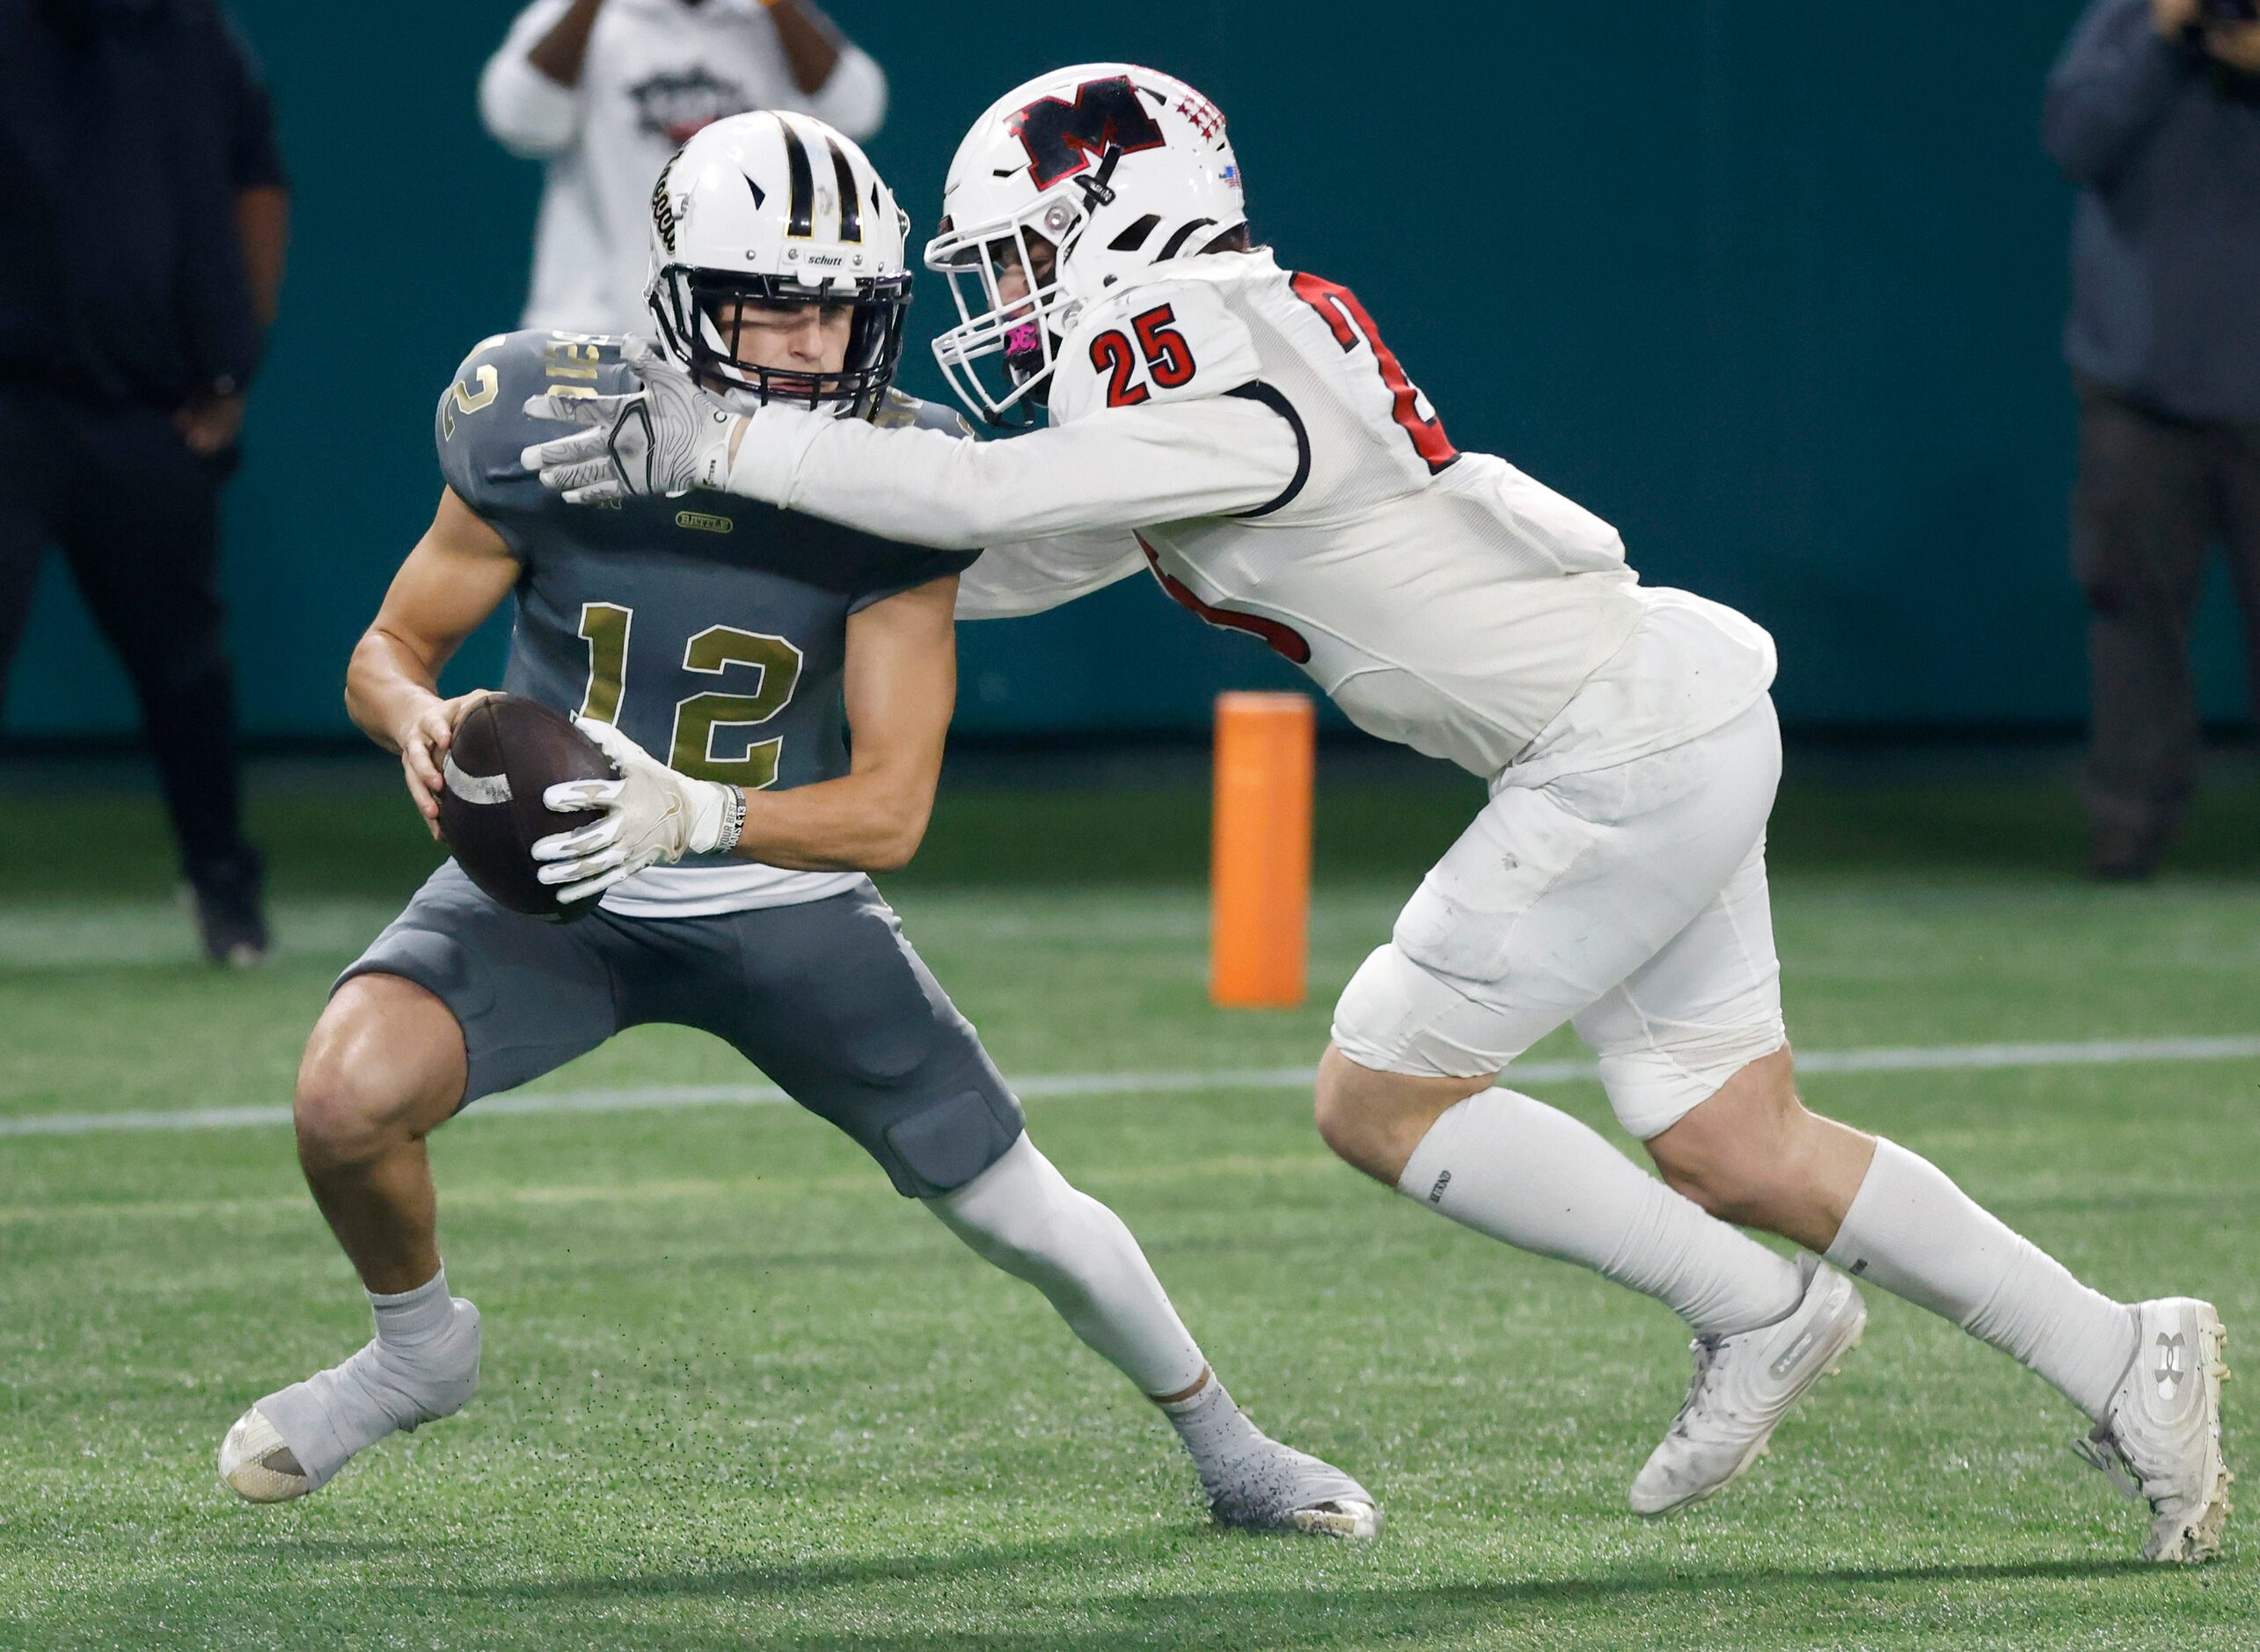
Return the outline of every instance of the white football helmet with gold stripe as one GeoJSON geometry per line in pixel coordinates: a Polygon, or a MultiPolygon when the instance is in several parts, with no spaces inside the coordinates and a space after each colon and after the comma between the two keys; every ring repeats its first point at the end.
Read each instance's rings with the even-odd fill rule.
{"type": "Polygon", "coordinates": [[[771,399],[866,417],[878,406],[898,366],[911,280],[903,260],[909,220],[857,143],[810,115],[764,111],[721,119],[700,130],[663,167],[652,195],[652,269],[646,296],[662,349],[701,385],[743,412],[771,399]],[[811,303],[852,304],[855,312],[845,366],[833,373],[788,372],[745,365],[738,358],[737,320],[746,305],[811,303]]]}

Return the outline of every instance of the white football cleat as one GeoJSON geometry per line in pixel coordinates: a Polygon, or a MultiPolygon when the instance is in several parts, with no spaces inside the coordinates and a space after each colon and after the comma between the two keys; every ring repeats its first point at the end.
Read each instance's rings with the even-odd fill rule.
{"type": "Polygon", "coordinates": [[[477,1388],[481,1348],[479,1315],[469,1300],[454,1297],[451,1320],[440,1334],[405,1347],[373,1340],[341,1363],[262,1398],[233,1424],[220,1446],[217,1468],[222,1481],[250,1502],[272,1503],[305,1496],[328,1482],[355,1454],[395,1432],[408,1431],[460,1410],[477,1388]]]}
{"type": "Polygon", "coordinates": [[[2147,1502],[2154,1517],[2143,1552],[2150,1561],[2188,1563],[2205,1561],[2218,1553],[2232,1505],[2227,1493],[2234,1477],[2227,1466],[2221,1445],[2220,1388],[2230,1374],[2222,1356],[2227,1334],[2213,1305],[2192,1298],[2162,1298],[2134,1305],[2139,1324],[2137,1350],[2103,1422],[2073,1448],[2128,1495],[2147,1502]]]}
{"type": "Polygon", "coordinates": [[[1679,1414],[1630,1487],[1629,1506],[1642,1516],[1664,1516],[1709,1497],[1742,1476],[1765,1451],[1771,1435],[1792,1407],[1861,1339],[1866,1318],[1864,1301],[1848,1279],[1809,1255],[1799,1263],[1807,1278],[1803,1297],[1790,1314],[1773,1324],[1733,1335],[1698,1337],[1691,1345],[1696,1370],[1679,1414]]]}

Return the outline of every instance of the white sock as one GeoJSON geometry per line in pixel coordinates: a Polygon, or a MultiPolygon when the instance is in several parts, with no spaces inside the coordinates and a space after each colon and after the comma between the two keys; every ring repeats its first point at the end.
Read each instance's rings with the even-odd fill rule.
{"type": "Polygon", "coordinates": [[[1795,1309],[1803,1289],[1795,1264],[1708,1214],[1624,1157],[1591,1129],[1560,1111],[1517,1093],[1494,1089],[1463,1100],[1443,1113],[1416,1148],[1398,1182],[1399,1192],[1465,1225],[1525,1250],[1578,1263],[1665,1304],[1700,1334],[1730,1334],[1779,1320],[1795,1309]]]}
{"type": "Polygon", "coordinates": [[[2037,1372],[2099,1421],[2134,1354],[2137,1329],[2132,1311],[2080,1283],[2066,1268],[1975,1203],[1936,1166],[1889,1140],[1878,1138],[1874,1160],[1826,1254],[1831,1263],[1954,1322],[2037,1372]]]}
{"type": "Polygon", "coordinates": [[[963,1187],[925,1202],[935,1215],[986,1261],[1040,1290],[1079,1338],[1150,1396],[1180,1393],[1197,1381],[1208,1365],[1126,1225],[1107,1207],[1072,1188],[1024,1133],[1003,1158],[963,1187]]]}

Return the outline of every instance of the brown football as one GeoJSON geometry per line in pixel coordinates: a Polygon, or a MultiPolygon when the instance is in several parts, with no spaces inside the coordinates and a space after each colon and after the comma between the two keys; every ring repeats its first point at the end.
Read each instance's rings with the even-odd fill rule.
{"type": "Polygon", "coordinates": [[[618,778],[618,770],[599,747],[560,713],[536,700],[498,693],[475,705],[457,727],[442,770],[445,784],[439,798],[441,828],[457,862],[477,886],[497,903],[518,913],[556,920],[576,919],[596,909],[596,897],[560,905],[552,888],[538,881],[530,848],[537,839],[599,821],[602,810],[559,813],[545,808],[542,799],[547,786],[568,780],[618,778]]]}

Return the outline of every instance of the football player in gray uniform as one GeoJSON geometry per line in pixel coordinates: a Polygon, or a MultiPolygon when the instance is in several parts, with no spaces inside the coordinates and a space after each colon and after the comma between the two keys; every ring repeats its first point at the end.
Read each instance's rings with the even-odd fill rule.
{"type": "Polygon", "coordinates": [[[1233,1405],[1120,1218],[1071,1186],[1027,1137],[1017,1100],[865,874],[907,862],[925,830],[954,695],[953,608],[963,553],[929,552],[738,500],[636,498],[596,512],[564,504],[517,462],[562,405],[633,418],[633,364],[662,356],[735,406],[781,401],[890,424],[961,424],[891,390],[908,295],[903,215],[857,146],[808,116],[759,112],[709,126],[670,161],[654,195],[653,341],[521,332],[482,342],[439,403],[436,435],[445,484],[435,520],[403,566],[348,670],[347,705],[360,726],[401,757],[409,791],[435,833],[451,729],[481,693],[442,700],[435,679],[452,650],[513,592],[518,607],[505,689],[574,714],[616,761],[620,778],[552,786],[549,806],[603,817],[537,844],[544,881],[597,910],[568,925],[511,913],[447,863],[339,981],[304,1053],[295,1107],[300,1158],[312,1193],[370,1297],[377,1334],[346,1362],[260,1399],[229,1431],[219,1457],[224,1482],[255,1502],[307,1495],[376,1441],[459,1410],[479,1379],[479,1316],[442,1272],[425,1137],[468,1102],[549,1071],[635,1023],[689,1024],[721,1036],[808,1109],[842,1129],[982,1257],[1041,1290],[1076,1334],[1159,1404],[1190,1452],[1214,1516],[1230,1524],[1367,1537],[1379,1529],[1376,1501],[1350,1476],[1267,1437],[1233,1405]]]}

